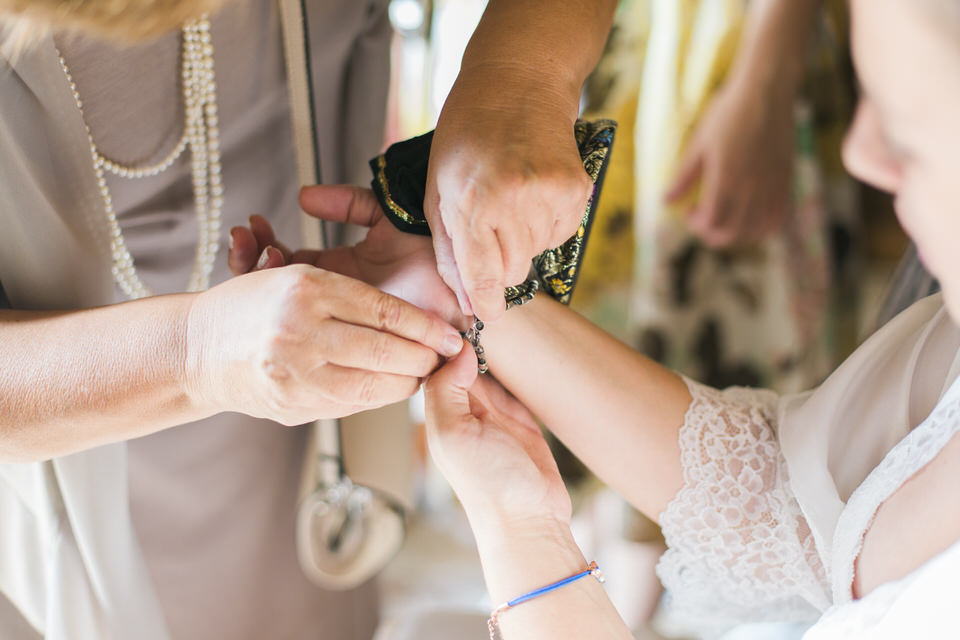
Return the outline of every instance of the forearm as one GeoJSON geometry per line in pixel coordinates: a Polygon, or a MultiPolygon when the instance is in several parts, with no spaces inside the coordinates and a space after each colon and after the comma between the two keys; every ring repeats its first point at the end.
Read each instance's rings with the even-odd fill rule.
{"type": "Polygon", "coordinates": [[[776,90],[792,97],[802,81],[807,51],[821,0],[754,0],[751,4],[734,68],[732,82],[749,82],[761,87],[776,90]]]}
{"type": "Polygon", "coordinates": [[[692,398],[682,378],[631,349],[574,312],[542,294],[528,304],[507,312],[501,319],[486,326],[481,337],[492,373],[558,436],[598,476],[651,518],[657,518],[682,485],[682,477],[678,433],[692,398]]]}
{"type": "Polygon", "coordinates": [[[550,100],[561,99],[564,106],[576,118],[582,84],[598,61],[611,26],[616,2],[612,0],[567,0],[548,2],[541,0],[491,0],[465,52],[457,85],[461,90],[468,84],[481,89],[502,91],[502,83],[526,83],[540,91],[547,91],[550,100]]]}
{"type": "Polygon", "coordinates": [[[7,461],[30,461],[50,458],[108,443],[145,435],[163,428],[203,418],[213,413],[212,409],[200,406],[189,393],[187,340],[190,294],[150,298],[101,308],[64,312],[38,312],[6,311],[0,313],[0,459],[7,461]]]}
{"type": "MultiPolygon", "coordinates": [[[[528,592],[585,570],[588,563],[575,543],[567,525],[559,522],[534,522],[520,528],[506,524],[502,526],[492,519],[478,516],[470,518],[475,530],[486,582],[495,606],[528,592]]],[[[501,614],[499,624],[503,639],[546,640],[592,638],[599,640],[628,639],[632,636],[598,581],[592,577],[586,577],[541,597],[526,602],[501,614]]]]}

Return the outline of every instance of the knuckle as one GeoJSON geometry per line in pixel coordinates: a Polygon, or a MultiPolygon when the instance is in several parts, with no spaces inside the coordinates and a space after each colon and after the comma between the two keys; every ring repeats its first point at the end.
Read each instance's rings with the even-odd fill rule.
{"type": "Polygon", "coordinates": [[[288,366],[274,359],[263,359],[260,365],[260,369],[263,375],[272,386],[279,387],[286,387],[287,383],[293,378],[292,373],[288,366]]]}
{"type": "Polygon", "coordinates": [[[291,346],[296,346],[301,340],[296,322],[290,315],[281,314],[273,320],[263,347],[264,362],[278,363],[283,359],[284,354],[288,354],[291,346]]]}
{"type": "Polygon", "coordinates": [[[390,338],[385,334],[379,333],[369,342],[369,358],[373,368],[377,371],[381,371],[385,369],[390,360],[392,354],[390,338]]]}
{"type": "Polygon", "coordinates": [[[399,301],[391,296],[382,293],[378,295],[374,304],[374,310],[376,321],[379,327],[394,327],[400,324],[403,315],[403,311],[399,301]]]}
{"type": "Polygon", "coordinates": [[[375,374],[369,373],[364,373],[360,378],[356,388],[356,398],[359,403],[366,406],[376,404],[380,391],[379,377],[375,374]]]}
{"type": "Polygon", "coordinates": [[[281,288],[289,304],[295,307],[302,306],[316,298],[317,288],[317,270],[302,264],[295,264],[278,271],[278,273],[282,273],[283,283],[281,288]]]}
{"type": "Polygon", "coordinates": [[[294,408],[293,393],[292,389],[294,380],[293,372],[284,364],[272,359],[264,359],[258,367],[263,381],[262,387],[265,395],[265,400],[268,408],[274,416],[280,417],[290,414],[294,408]]]}

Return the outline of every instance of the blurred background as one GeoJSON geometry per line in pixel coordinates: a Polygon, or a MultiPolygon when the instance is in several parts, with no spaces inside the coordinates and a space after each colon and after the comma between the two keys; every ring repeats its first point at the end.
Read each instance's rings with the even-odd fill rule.
{"type": "MultiPolygon", "coordinates": [[[[843,2],[824,2],[812,34],[804,72],[793,98],[744,133],[745,106],[763,99],[747,82],[729,83],[745,62],[738,51],[751,5],[745,0],[622,0],[605,54],[583,92],[583,117],[608,117],[620,122],[616,144],[573,306],[628,344],[687,375],[713,386],[752,385],[790,393],[817,385],[892,310],[883,306],[908,243],[895,220],[889,199],[849,178],[841,164],[842,135],[851,117],[856,94],[847,41],[847,19],[843,2]],[[707,243],[690,227],[683,212],[699,195],[692,191],[681,204],[666,204],[664,196],[690,143],[698,133],[719,139],[712,161],[747,154],[767,169],[770,185],[783,173],[783,210],[749,210],[749,223],[762,225],[767,233],[746,243],[707,243]]],[[[431,467],[422,432],[422,402],[411,403],[415,434],[409,450],[414,471],[408,490],[416,507],[410,514],[406,545],[380,578],[383,623],[376,640],[487,638],[485,620],[493,604],[487,599],[469,527],[445,480],[431,467]]],[[[696,638],[710,635],[710,621],[676,620],[655,575],[655,565],[664,548],[659,529],[594,479],[558,442],[553,445],[575,502],[575,535],[587,558],[595,558],[607,576],[606,588],[637,638],[696,638]]],[[[396,33],[392,47],[393,65],[386,145],[431,130],[456,77],[462,53],[485,6],[484,0],[392,0],[390,14],[396,33]]],[[[804,629],[787,625],[739,628],[725,638],[798,638],[804,629]]],[[[731,175],[730,190],[741,187],[731,175]]]]}

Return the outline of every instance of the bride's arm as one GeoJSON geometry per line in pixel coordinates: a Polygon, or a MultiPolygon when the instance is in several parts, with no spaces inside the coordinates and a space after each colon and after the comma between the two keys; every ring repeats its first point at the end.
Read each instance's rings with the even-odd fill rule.
{"type": "Polygon", "coordinates": [[[541,294],[525,305],[510,310],[497,321],[486,325],[480,337],[492,373],[599,476],[650,518],[657,518],[683,484],[678,434],[692,398],[684,381],[676,374],[631,349],[568,308],[541,294]]]}

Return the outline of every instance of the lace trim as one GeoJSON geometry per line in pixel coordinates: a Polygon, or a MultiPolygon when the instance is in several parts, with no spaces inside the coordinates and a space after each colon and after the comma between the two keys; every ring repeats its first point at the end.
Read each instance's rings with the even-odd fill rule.
{"type": "Polygon", "coordinates": [[[717,630],[746,621],[813,621],[830,606],[828,582],[813,537],[791,490],[786,466],[775,435],[777,395],[769,391],[733,388],[721,392],[684,379],[693,398],[678,436],[685,484],[659,518],[668,547],[656,570],[669,593],[675,613],[717,630]]]}
{"type": "Polygon", "coordinates": [[[834,603],[841,604],[851,601],[856,557],[860,554],[865,534],[881,504],[914,475],[930,462],[960,430],[960,378],[951,385],[943,399],[925,420],[894,446],[853,493],[841,515],[837,526],[832,563],[834,581],[832,586],[834,603]]]}

